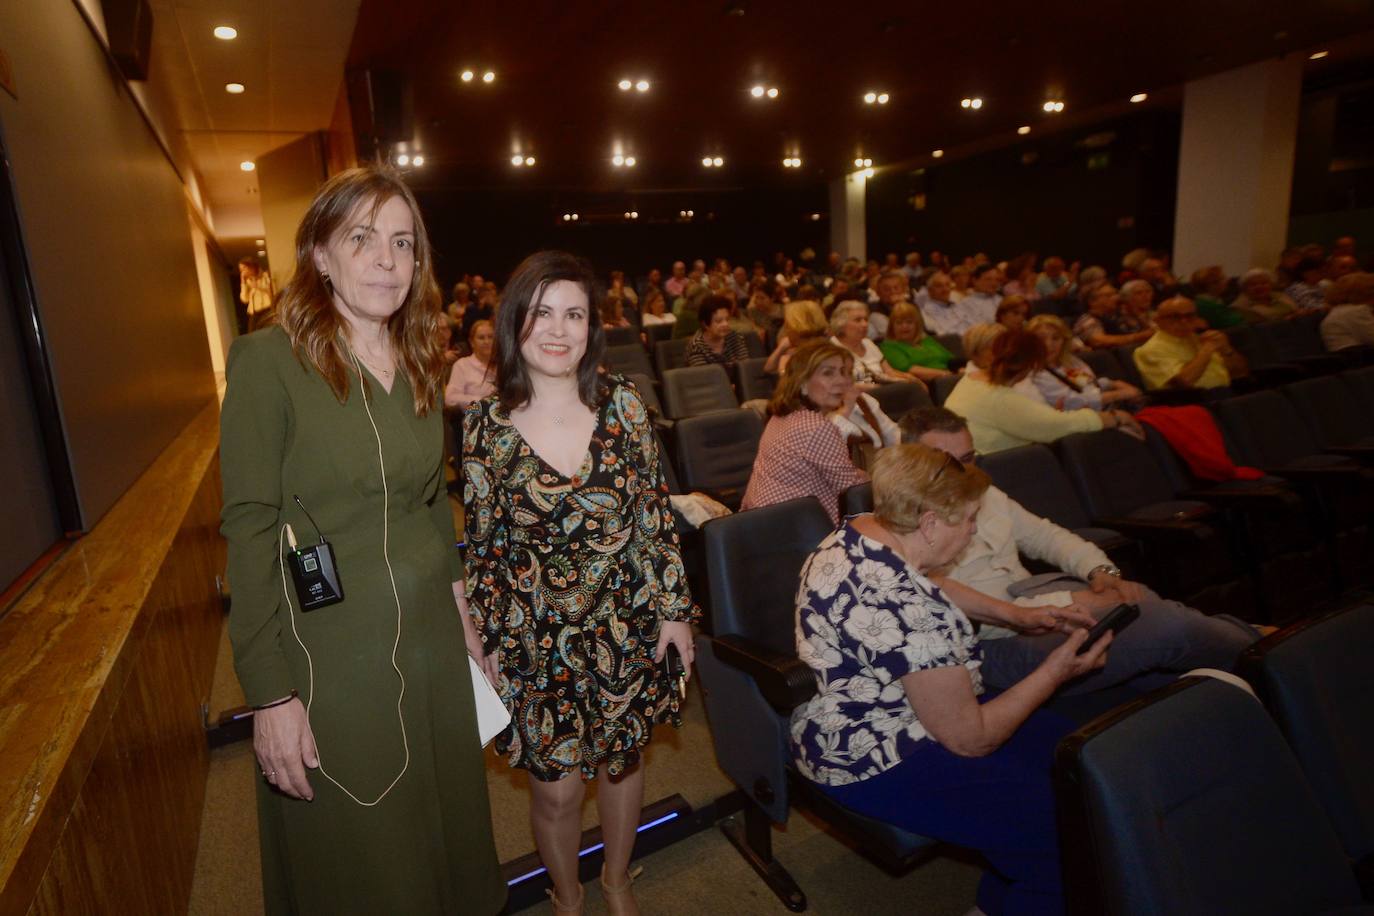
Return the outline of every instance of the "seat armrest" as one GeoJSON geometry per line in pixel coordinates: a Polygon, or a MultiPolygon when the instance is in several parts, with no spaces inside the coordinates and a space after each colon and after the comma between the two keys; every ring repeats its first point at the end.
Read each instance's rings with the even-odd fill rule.
{"type": "Polygon", "coordinates": [[[1186,547],[1204,539],[1212,529],[1200,522],[1184,519],[1153,520],[1122,518],[1095,519],[1094,524],[1100,527],[1110,528],[1120,533],[1148,543],[1186,547]]]}
{"type": "Polygon", "coordinates": [[[1288,480],[1314,483],[1319,484],[1323,482],[1336,482],[1351,478],[1361,473],[1361,468],[1353,465],[1345,466],[1319,467],[1290,467],[1268,468],[1262,469],[1266,474],[1288,480]]]}
{"type": "Polygon", "coordinates": [[[1271,511],[1291,509],[1296,505],[1300,505],[1297,496],[1292,491],[1278,487],[1257,487],[1252,489],[1240,490],[1208,489],[1190,490],[1177,494],[1180,499],[1202,501],[1219,508],[1243,511],[1271,511]]]}
{"type": "Polygon", "coordinates": [[[1374,462],[1374,446],[1345,445],[1347,446],[1331,446],[1322,450],[1326,453],[1354,459],[1367,466],[1374,462]]]}
{"type": "Polygon", "coordinates": [[[718,660],[752,677],[767,702],[780,713],[789,714],[798,706],[816,694],[817,688],[814,671],[795,655],[778,653],[737,634],[727,634],[713,638],[713,649],[718,660]]]}

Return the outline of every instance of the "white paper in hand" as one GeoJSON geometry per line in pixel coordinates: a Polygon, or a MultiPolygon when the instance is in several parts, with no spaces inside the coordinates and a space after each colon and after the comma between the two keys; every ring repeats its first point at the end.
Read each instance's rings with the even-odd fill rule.
{"type": "Polygon", "coordinates": [[[477,662],[470,655],[468,656],[481,745],[485,747],[489,743],[510,723],[511,715],[495,690],[488,681],[477,662]]]}

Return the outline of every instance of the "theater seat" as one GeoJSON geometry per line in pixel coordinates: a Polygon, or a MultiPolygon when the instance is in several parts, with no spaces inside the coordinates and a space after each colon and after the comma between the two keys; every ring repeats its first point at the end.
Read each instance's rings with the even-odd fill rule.
{"type": "Polygon", "coordinates": [[[751,473],[762,431],[762,421],[755,411],[738,409],[719,411],[682,419],[674,427],[675,456],[681,485],[688,491],[704,492],[732,509],[738,508],[751,473]]]}
{"type": "Polygon", "coordinates": [[[1280,390],[1293,402],[1322,450],[1336,454],[1344,454],[1368,464],[1374,461],[1374,422],[1369,411],[1363,409],[1358,398],[1358,392],[1337,376],[1325,376],[1291,384],[1280,390]]]}
{"type": "Polygon", "coordinates": [[[1297,381],[1312,374],[1301,366],[1281,359],[1274,338],[1263,331],[1261,325],[1239,325],[1223,331],[1233,346],[1245,359],[1249,368],[1249,378],[1254,385],[1267,388],[1297,381]]]}
{"type": "Polygon", "coordinates": [[[1346,368],[1348,362],[1339,356],[1327,352],[1320,334],[1320,324],[1325,316],[1325,312],[1297,316],[1293,319],[1259,325],[1258,329],[1272,341],[1277,358],[1282,362],[1298,364],[1310,373],[1319,374],[1331,374],[1346,368]]]}
{"type": "Polygon", "coordinates": [[[1362,604],[1278,632],[1248,649],[1241,657],[1239,671],[1254,687],[1272,713],[1321,802],[1361,880],[1366,898],[1374,901],[1374,708],[1374,670],[1369,661],[1370,646],[1374,646],[1374,605],[1362,604]]]}
{"type": "Polygon", "coordinates": [[[720,365],[711,365],[670,369],[663,376],[663,403],[668,417],[675,420],[703,414],[716,410],[727,410],[736,408],[738,404],[726,370],[720,365]]]}
{"type": "Polygon", "coordinates": [[[1064,468],[1095,526],[1110,528],[1142,541],[1159,590],[1199,609],[1214,613],[1224,610],[1233,612],[1249,607],[1252,598],[1248,584],[1241,582],[1227,533],[1218,527],[1224,520],[1206,503],[1199,500],[1178,499],[1144,443],[1112,429],[1063,437],[1055,445],[1064,468]]]}
{"type": "Polygon", "coordinates": [[[934,406],[942,406],[962,377],[961,375],[951,375],[937,378],[931,384],[929,393],[934,406]]]}
{"type": "Polygon", "coordinates": [[[638,330],[632,326],[626,327],[616,327],[604,328],[606,343],[608,347],[620,346],[633,344],[642,348],[638,330]]]}
{"type": "Polygon", "coordinates": [[[738,394],[740,402],[756,399],[770,400],[776,388],[778,377],[763,370],[767,361],[767,357],[755,357],[735,363],[734,372],[736,377],[738,394]]]}
{"type": "Polygon", "coordinates": [[[653,376],[653,369],[645,349],[637,342],[607,347],[605,357],[605,362],[612,371],[627,375],[632,374],[641,374],[647,376],[653,376]]]}
{"type": "Polygon", "coordinates": [[[687,338],[670,338],[665,340],[657,341],[654,345],[654,358],[655,368],[660,379],[666,379],[666,374],[669,370],[686,367],[687,338]]]}
{"type": "Polygon", "coordinates": [[[908,867],[934,850],[934,841],[851,812],[830,800],[793,772],[788,737],[791,710],[815,694],[814,674],[795,654],[795,596],[801,568],[807,556],[832,529],[829,517],[816,499],[807,497],[708,521],[703,528],[709,576],[712,637],[698,636],[696,657],[716,756],[720,767],[748,797],[743,826],[732,819],[721,824],[724,833],[789,910],[800,911],[806,908],[806,896],[772,852],[770,822],[785,823],[794,796],[843,836],[893,871],[908,867]]]}
{"type": "Polygon", "coordinates": [[[878,403],[884,413],[894,421],[899,422],[910,410],[931,405],[931,400],[925,385],[919,382],[894,382],[880,385],[869,393],[878,403]]]}
{"type": "Polygon", "coordinates": [[[1191,676],[1107,714],[1065,738],[1057,748],[1055,771],[1067,909],[1074,916],[1158,916],[1214,916],[1222,914],[1374,913],[1374,907],[1362,906],[1360,893],[1337,836],[1287,744],[1262,706],[1247,691],[1211,678],[1191,676]]]}
{"type": "Polygon", "coordinates": [[[961,360],[966,358],[961,334],[943,334],[936,337],[937,342],[946,348],[956,360],[961,360]]]}

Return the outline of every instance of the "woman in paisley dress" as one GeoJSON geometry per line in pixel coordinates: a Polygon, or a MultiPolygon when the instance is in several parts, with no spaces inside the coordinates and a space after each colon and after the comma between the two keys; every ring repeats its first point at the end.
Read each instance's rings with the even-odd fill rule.
{"type": "Polygon", "coordinates": [[[583,892],[577,876],[583,782],[601,776],[598,804],[606,850],[601,885],[610,913],[637,913],[628,868],[643,798],[644,768],[639,759],[656,723],[679,724],[680,688],[663,663],[670,643],[689,669],[694,655],[690,623],[696,613],[687,589],[665,482],[645,405],[633,385],[600,369],[605,347],[591,268],[562,252],[539,252],[525,259],[509,281],[497,317],[497,393],[473,404],[465,414],[463,461],[470,605],[486,650],[485,664],[514,717],[495,747],[531,775],[531,817],[536,843],[554,886],[551,893],[556,912],[581,912],[583,892]]]}
{"type": "Polygon", "coordinates": [[[982,471],[920,444],[901,444],[879,451],[871,471],[875,512],[847,519],[818,546],[803,568],[798,596],[797,652],[817,672],[818,694],[792,714],[791,737],[799,771],[844,807],[914,832],[979,850],[993,866],[979,887],[978,906],[986,914],[1062,913],[1063,903],[1050,767],[1054,746],[1074,724],[1039,708],[1061,684],[1104,664],[1110,633],[1081,656],[1076,654],[1093,619],[1072,608],[1045,608],[1039,618],[1017,623],[1038,632],[1062,629],[1070,636],[1027,677],[996,697],[984,693],[980,675],[981,653],[971,622],[928,577],[959,557],[976,529],[975,515],[990,481],[982,471]]]}

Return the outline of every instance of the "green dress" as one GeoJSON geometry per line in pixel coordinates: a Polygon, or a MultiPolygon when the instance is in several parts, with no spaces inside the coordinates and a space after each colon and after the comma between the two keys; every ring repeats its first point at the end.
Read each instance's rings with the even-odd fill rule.
{"type": "Polygon", "coordinates": [[[920,342],[915,344],[889,339],[882,340],[880,349],[886,361],[896,370],[906,372],[913,366],[943,370],[947,370],[949,362],[953,359],[953,354],[932,336],[926,335],[920,342]]]}
{"type": "Polygon", "coordinates": [[[325,771],[365,803],[377,798],[405,766],[405,773],[377,805],[364,808],[316,770],[308,773],[315,795],[312,803],[288,798],[258,779],[258,807],[267,913],[495,913],[506,899],[493,846],[487,790],[464,641],[451,583],[463,575],[442,468],[442,412],[439,404],[423,418],[415,417],[411,388],[399,372],[390,394],[369,376],[372,410],[386,466],[386,494],[382,488],[377,441],[353,372],[347,403],[340,404],[320,375],[297,361],[284,330],[272,327],[237,340],[229,353],[227,391],[222,410],[221,461],[224,494],[221,529],[228,542],[233,605],[229,625],[237,673],[249,704],[263,704],[298,689],[303,702],[311,698],[311,665],[292,631],[292,621],[314,664],[310,723],[325,771]],[[292,499],[297,495],[333,547],[345,600],[301,614],[293,586],[282,587],[279,529],[288,522],[302,545],[316,542],[316,528],[292,499]],[[402,683],[391,663],[398,616],[383,552],[384,533],[401,609],[401,632],[395,659],[404,676],[404,740],[396,710],[402,683]]]}

